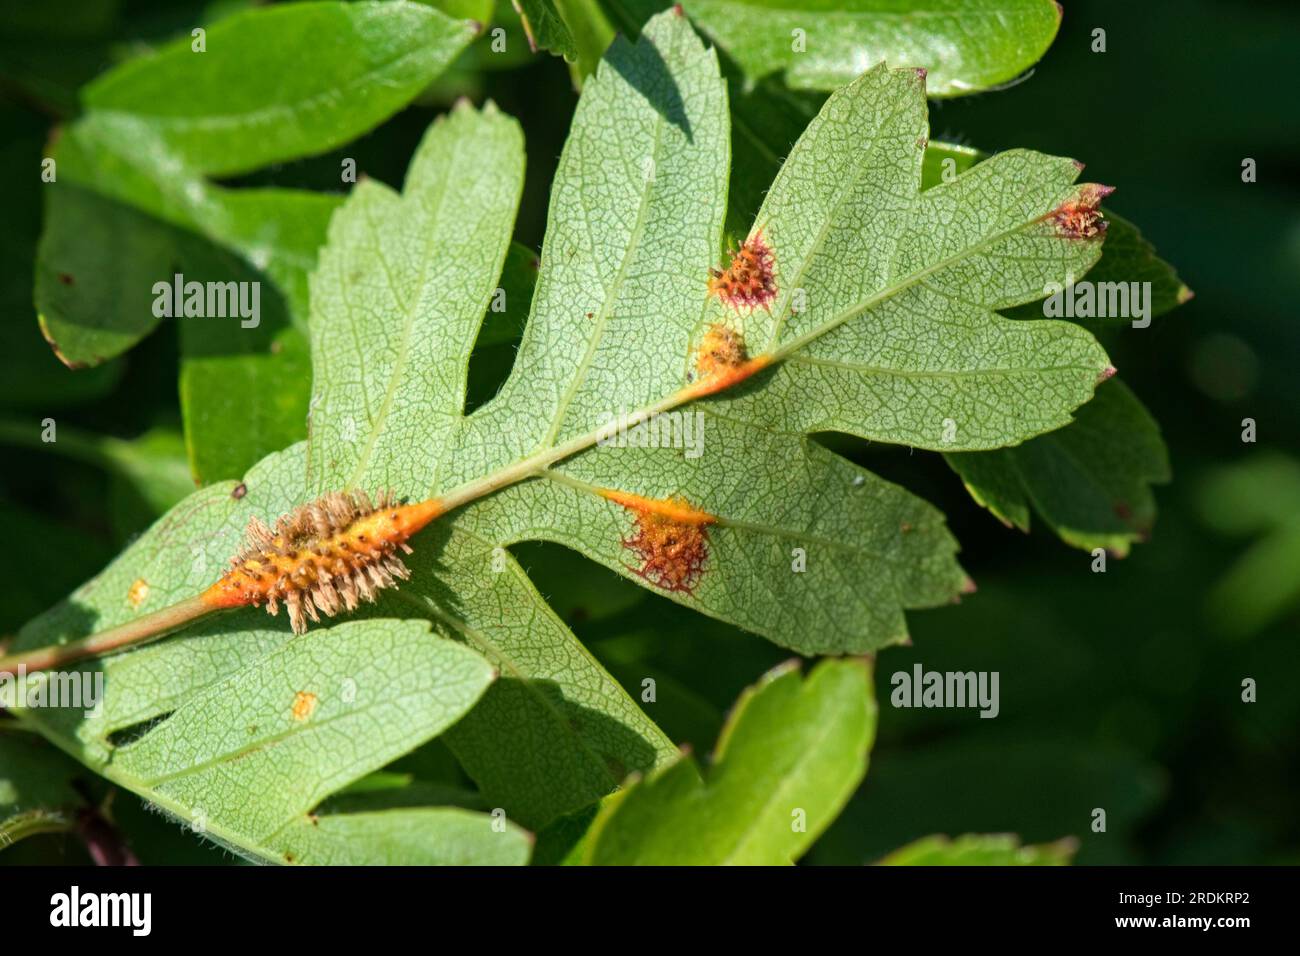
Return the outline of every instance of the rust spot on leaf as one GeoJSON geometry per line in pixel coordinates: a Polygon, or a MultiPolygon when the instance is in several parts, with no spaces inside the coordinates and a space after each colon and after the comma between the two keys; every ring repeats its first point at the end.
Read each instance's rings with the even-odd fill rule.
{"type": "Polygon", "coordinates": [[[691,592],[697,584],[709,552],[707,526],[716,523],[716,517],[693,507],[681,496],[665,499],[652,499],[633,494],[603,489],[601,495],[633,512],[636,530],[622,541],[623,546],[635,553],[642,563],[637,573],[656,586],[668,591],[691,592]]]}
{"type": "Polygon", "coordinates": [[[1048,220],[1062,237],[1074,239],[1090,239],[1104,234],[1107,224],[1099,208],[1101,202],[1114,191],[1114,187],[1091,184],[1083,185],[1074,198],[1062,204],[1049,215],[1048,220]]]}
{"type": "Polygon", "coordinates": [[[687,390],[687,397],[696,398],[712,394],[737,384],[767,366],[771,360],[765,356],[748,358],[743,336],[734,329],[719,323],[713,323],[702,338],[696,354],[695,384],[687,390]]]}
{"type": "Polygon", "coordinates": [[[775,297],[777,290],[774,275],[774,257],[771,248],[759,232],[745,242],[733,255],[730,263],[724,271],[711,268],[708,283],[708,292],[734,308],[744,308],[767,307],[775,297]]]}
{"type": "Polygon", "coordinates": [[[748,357],[743,337],[740,333],[720,323],[715,323],[710,325],[701,340],[696,357],[696,369],[699,380],[708,380],[723,372],[730,371],[743,365],[748,357]]]}
{"type": "Polygon", "coordinates": [[[246,484],[242,482],[233,489],[232,488],[231,497],[237,500],[241,499],[247,494],[247,488],[246,484]]]}
{"type": "Polygon", "coordinates": [[[127,598],[128,602],[133,609],[138,609],[148,598],[150,591],[150,587],[148,583],[145,579],[141,578],[133,582],[128,591],[127,598]]]}
{"type": "Polygon", "coordinates": [[[295,696],[292,708],[293,718],[298,721],[305,721],[311,716],[318,704],[317,696],[307,691],[299,691],[295,696]]]}

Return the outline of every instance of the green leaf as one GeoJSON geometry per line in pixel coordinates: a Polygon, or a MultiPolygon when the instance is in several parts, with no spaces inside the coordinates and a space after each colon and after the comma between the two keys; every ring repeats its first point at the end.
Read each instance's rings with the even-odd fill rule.
{"type": "MultiPolygon", "coordinates": [[[[1100,242],[1063,236],[1050,222],[1055,209],[1089,194],[1091,187],[1072,185],[1079,168],[1071,161],[1018,150],[1002,153],[941,186],[917,192],[927,134],[923,81],[911,72],[877,69],[832,96],[791,151],[754,224],[774,250],[778,294],[770,312],[756,311],[745,320],[745,337],[758,350],[789,356],[763,390],[726,402],[737,413],[756,420],[789,419],[805,430],[840,430],[872,439],[943,450],[973,450],[1011,444],[1067,423],[1071,409],[1087,400],[1109,363],[1091,335],[1066,322],[1011,322],[994,311],[1039,297],[1052,277],[1083,274],[1100,254],[1100,242]]],[[[717,300],[706,318],[723,317],[717,300]]]]}
{"type": "Polygon", "coordinates": [[[519,15],[530,47],[534,52],[542,48],[569,61],[577,86],[593,73],[614,37],[615,31],[597,0],[512,0],[512,4],[519,15]]]}
{"type": "MultiPolygon", "coordinates": [[[[782,0],[696,0],[686,5],[689,16],[744,69],[751,82],[782,71],[790,88],[830,90],[850,82],[882,60],[894,67],[921,67],[929,70],[929,95],[936,97],[957,96],[986,89],[1015,78],[1039,60],[1056,37],[1062,9],[1050,0],[807,0],[799,5],[782,0]]],[[[613,7],[628,10],[628,15],[654,4],[625,0],[608,0],[613,7]]]]}
{"type": "MultiPolygon", "coordinates": [[[[394,829],[382,819],[313,818],[312,810],[329,794],[448,728],[475,703],[495,676],[489,664],[469,649],[429,633],[427,624],[416,621],[349,621],[330,631],[329,639],[289,640],[262,657],[245,651],[246,667],[214,681],[172,688],[174,712],[158,710],[155,723],[138,739],[116,746],[108,734],[122,718],[119,707],[108,694],[101,718],[83,718],[80,711],[14,708],[24,719],[59,738],[105,777],[143,796],[196,831],[250,858],[283,862],[369,862],[382,853],[386,862],[444,862],[438,841],[426,832],[420,844],[398,847],[393,842],[394,829]],[[371,831],[381,834],[375,844],[351,843],[348,836],[371,831]]],[[[496,862],[504,841],[486,815],[457,815],[450,819],[437,815],[427,822],[464,843],[456,856],[479,852],[496,862]]],[[[106,687],[115,683],[112,660],[104,664],[106,687]]],[[[74,672],[95,678],[95,667],[74,672]]]]}
{"type": "Polygon", "coordinates": [[[576,60],[578,53],[577,45],[572,33],[557,8],[555,0],[512,0],[512,4],[521,19],[531,50],[545,49],[572,62],[576,60]]]}
{"type": "MultiPolygon", "coordinates": [[[[406,495],[425,496],[458,464],[447,455],[451,434],[463,423],[467,360],[485,312],[494,297],[522,180],[522,141],[517,126],[489,105],[481,114],[464,105],[433,126],[413,160],[401,196],[373,182],[360,185],[333,223],[313,286],[314,400],[310,465],[312,495],[344,486],[391,487],[406,495]]],[[[468,771],[488,796],[529,825],[540,824],[609,792],[630,769],[647,769],[676,751],[558,620],[501,544],[458,522],[454,529],[436,529],[429,544],[410,561],[415,577],[399,594],[400,614],[428,613],[482,650],[507,676],[448,740],[468,771]],[[451,576],[440,571],[446,564],[459,569],[451,576]]]]}
{"type": "Polygon", "coordinates": [[[833,820],[864,776],[877,721],[868,662],[861,660],[822,661],[804,680],[792,664],[775,670],[740,697],[721,736],[711,764],[703,774],[689,757],[627,788],[601,810],[587,838],[585,863],[621,865],[774,865],[794,862],[833,820]]]}
{"type": "Polygon", "coordinates": [[[1099,389],[1093,401],[1079,410],[1076,421],[1064,428],[1012,448],[973,454],[952,454],[945,456],[975,499],[1006,524],[1028,532],[1032,508],[1065,543],[1088,551],[1101,547],[1119,556],[1127,555],[1132,544],[1146,539],[1155,521],[1156,507],[1151,485],[1171,480],[1167,453],[1156,422],[1128,387],[1116,379],[1099,389]]]}
{"type": "Polygon", "coordinates": [[[1070,838],[1055,843],[1022,846],[1017,838],[1008,834],[980,835],[967,834],[953,839],[939,835],[923,838],[895,851],[880,861],[880,865],[904,866],[1068,866],[1078,843],[1070,838]]]}
{"type": "Polygon", "coordinates": [[[293,846],[297,859],[319,865],[360,865],[519,866],[527,864],[533,846],[530,834],[511,823],[498,830],[492,816],[452,807],[426,807],[415,809],[323,815],[313,822],[297,824],[284,841],[293,846]]]}
{"type": "MultiPolygon", "coordinates": [[[[650,24],[635,48],[621,40],[586,87],[552,188],[552,214],[530,320],[511,377],[494,400],[467,419],[430,491],[473,479],[536,451],[557,446],[597,426],[612,413],[644,407],[683,383],[683,358],[710,307],[702,304],[701,280],[714,260],[724,213],[725,105],[717,65],[681,18],[668,13],[650,24]],[[611,147],[623,160],[610,168],[611,147]]],[[[456,522],[500,546],[538,538],[567,545],[640,583],[647,583],[626,548],[635,517],[600,494],[607,487],[658,500],[680,494],[718,520],[709,533],[710,569],[695,588],[660,588],[673,599],[808,653],[870,650],[907,639],[902,610],[948,602],[965,584],[941,516],[924,503],[811,444],[782,421],[783,416],[737,418],[708,408],[687,412],[708,449],[701,457],[688,449],[594,449],[466,510],[456,522]],[[792,548],[808,549],[808,573],[792,574],[792,548]],[[726,453],[731,448],[749,450],[742,461],[726,453]],[[855,599],[843,603],[846,585],[855,599]]]]}
{"type": "Polygon", "coordinates": [[[239,13],[207,29],[204,53],[194,50],[196,41],[186,36],[151,56],[133,60],[105,74],[83,90],[86,108],[127,127],[136,126],[157,134],[163,147],[186,168],[211,175],[232,175],[296,157],[323,152],[372,128],[407,103],[467,45],[477,29],[417,3],[323,2],[276,6],[239,13]]]}
{"type": "Polygon", "coordinates": [[[470,40],[476,27],[414,4],[306,3],[243,12],[207,30],[205,53],[193,52],[190,38],[107,73],[86,90],[87,116],[66,130],[55,152],[60,181],[51,186],[37,269],[36,303],[43,331],[62,361],[74,367],[97,364],[128,349],[155,327],[153,284],[177,273],[205,273],[204,279],[262,282],[264,301],[279,298],[284,307],[253,335],[209,326],[215,319],[183,320],[210,324],[182,335],[182,408],[193,470],[203,482],[237,476],[266,454],[305,436],[307,279],[338,197],[281,189],[229,189],[210,184],[203,174],[223,175],[326,150],[368,130],[403,106],[440,73],[470,40]],[[234,405],[236,394],[261,397],[241,409],[234,405]]]}

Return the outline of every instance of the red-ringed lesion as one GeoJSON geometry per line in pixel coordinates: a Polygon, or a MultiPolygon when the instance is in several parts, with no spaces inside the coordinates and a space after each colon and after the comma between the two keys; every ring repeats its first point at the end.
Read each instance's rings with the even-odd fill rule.
{"type": "Polygon", "coordinates": [[[774,252],[760,229],[731,254],[730,261],[724,269],[710,268],[708,283],[708,294],[736,309],[751,310],[757,308],[768,308],[777,295],[774,252]]]}
{"type": "Polygon", "coordinates": [[[1086,240],[1104,235],[1107,224],[1100,207],[1101,202],[1114,191],[1114,187],[1095,184],[1084,184],[1075,195],[1048,214],[1047,218],[1057,235],[1065,238],[1086,240]]]}

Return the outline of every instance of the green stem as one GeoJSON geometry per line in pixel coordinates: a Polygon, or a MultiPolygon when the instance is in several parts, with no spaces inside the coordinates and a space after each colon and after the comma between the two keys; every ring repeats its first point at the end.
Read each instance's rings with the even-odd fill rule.
{"type": "Polygon", "coordinates": [[[0,657],[0,675],[17,673],[20,667],[29,672],[50,669],[87,658],[99,656],[160,638],[218,610],[204,600],[202,595],[197,595],[126,623],[62,645],[52,645],[21,653],[0,657]]]}

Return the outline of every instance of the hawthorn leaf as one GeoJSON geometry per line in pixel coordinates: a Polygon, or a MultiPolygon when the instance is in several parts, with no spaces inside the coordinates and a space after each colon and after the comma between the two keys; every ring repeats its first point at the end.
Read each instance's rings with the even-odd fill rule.
{"type": "MultiPolygon", "coordinates": [[[[1107,209],[1105,215],[1107,226],[1102,255],[1085,276],[1089,282],[1150,283],[1150,291],[1146,294],[1151,317],[1157,317],[1190,300],[1194,294],[1179,277],[1173,266],[1158,257],[1153,246],[1145,239],[1133,223],[1107,209]]],[[[923,165],[922,184],[927,189],[946,181],[988,158],[988,154],[974,148],[953,143],[933,142],[927,148],[923,165]]],[[[1013,317],[1031,319],[1043,317],[1042,304],[1026,303],[1004,312],[1013,317]]],[[[1118,318],[1121,325],[1129,325],[1129,316],[1109,316],[1113,320],[1118,318]]],[[[1081,319],[1101,322],[1105,319],[1081,319]]],[[[1084,277],[1076,274],[1075,281],[1084,277]]]]}
{"type": "MultiPolygon", "coordinates": [[[[517,125],[489,105],[481,114],[464,105],[433,126],[413,160],[401,196],[376,183],[361,183],[334,221],[312,285],[313,391],[309,496],[340,487],[390,487],[402,494],[423,496],[442,482],[451,435],[462,424],[469,356],[507,253],[523,172],[522,140],[517,125]]],[[[414,577],[395,597],[397,613],[431,615],[489,656],[506,677],[448,740],[463,764],[490,799],[532,826],[579,807],[612,790],[631,769],[647,769],[676,752],[672,746],[554,615],[503,546],[460,524],[435,528],[409,563],[414,577]]]]}
{"type": "Polygon", "coordinates": [[[976,835],[967,834],[953,839],[940,835],[925,837],[895,851],[879,861],[878,865],[903,866],[1064,866],[1069,864],[1077,848],[1077,840],[1065,839],[1048,844],[1022,845],[1015,836],[1007,834],[976,835]]]}
{"type": "Polygon", "coordinates": [[[188,169],[214,176],[228,176],[300,156],[324,152],[365,132],[405,105],[470,42],[479,27],[467,21],[457,21],[428,6],[414,3],[310,2],[238,12],[206,29],[205,50],[197,55],[188,36],[160,48],[153,56],[130,60],[86,86],[81,97],[88,111],[117,119],[129,119],[156,132],[168,153],[188,169]]]}
{"type": "MultiPolygon", "coordinates": [[[[330,632],[330,640],[288,640],[263,656],[244,651],[245,668],[204,684],[191,683],[174,702],[175,710],[157,712],[136,739],[120,745],[107,732],[121,716],[109,693],[103,714],[87,716],[80,710],[13,707],[24,720],[75,749],[77,755],[110,780],[133,791],[203,835],[249,858],[277,862],[365,862],[386,851],[389,862],[439,862],[437,840],[426,834],[424,843],[394,855],[391,837],[354,845],[345,839],[352,827],[384,833],[383,821],[324,819],[327,832],[318,835],[310,812],[331,793],[446,729],[472,706],[495,676],[492,668],[478,653],[430,633],[424,621],[367,620],[346,622],[330,632]]],[[[495,862],[501,845],[489,816],[476,813],[478,834],[467,834],[464,820],[429,820],[435,827],[449,827],[495,862]]],[[[95,679],[98,666],[92,663],[68,672],[95,679]]]]}
{"type": "MultiPolygon", "coordinates": [[[[414,540],[410,580],[349,620],[355,627],[402,622],[470,646],[502,675],[445,738],[485,800],[534,830],[605,797],[630,773],[676,765],[677,750],[553,613],[506,548],[522,540],[555,540],[674,600],[806,652],[859,652],[907,640],[903,610],[953,600],[968,585],[939,512],[811,442],[808,432],[831,428],[948,450],[1010,444],[1069,420],[1107,364],[1089,333],[1069,323],[1001,320],[994,310],[1029,300],[1042,285],[1095,262],[1100,243],[1062,230],[1061,211],[1097,195],[1097,187],[1075,186],[1076,164],[1019,150],[993,158],[942,186],[919,192],[925,140],[925,91],[915,72],[875,69],[831,98],[796,145],[763,205],[756,230],[774,250],[777,295],[772,307],[735,314],[708,293],[727,211],[729,120],[718,62],[679,13],[654,17],[635,44],[618,39],[584,89],[551,193],[551,213],[530,313],[511,375],[495,398],[466,415],[468,363],[506,259],[524,169],[520,130],[493,107],[460,107],[433,125],[415,153],[402,192],[362,181],[334,215],[310,285],[312,380],[309,439],[256,464],[241,481],[212,485],[182,501],[102,574],[19,634],[19,647],[57,642],[161,608],[208,586],[235,551],[250,516],[270,520],[327,491],[389,489],[407,498],[439,497],[450,511],[414,540]],[[693,360],[706,326],[738,326],[755,360],[769,363],[740,389],[675,411],[673,440],[609,447],[596,440],[613,413],[673,408],[699,394],[693,360]],[[916,396],[960,418],[956,439],[932,438],[933,416],[903,417],[916,396]],[[793,366],[806,356],[841,369],[816,380],[793,366]],[[884,381],[904,404],[863,401],[863,390],[884,381]],[[681,440],[689,420],[703,444],[681,440]]],[[[174,638],[97,662],[114,676],[101,727],[70,717],[47,728],[94,766],[129,746],[143,754],[170,725],[181,748],[211,747],[200,722],[175,720],[217,683],[261,672],[257,657],[332,645],[338,622],[286,643],[284,623],[249,609],[207,619],[174,638]]],[[[293,808],[259,808],[239,833],[272,856],[295,851],[264,832],[300,818],[306,795],[293,808]]],[[[836,753],[847,791],[861,774],[871,717],[854,745],[836,753]]],[[[835,809],[840,798],[828,791],[803,807],[835,809]]],[[[380,749],[396,757],[433,732],[380,749]]],[[[201,779],[187,783],[186,800],[208,790],[201,779]]],[[[816,671],[808,686],[844,683],[816,671]]],[[[778,844],[788,860],[807,846],[778,844]]],[[[185,208],[159,191],[162,207],[185,208]]]]}
{"type": "MultiPolygon", "coordinates": [[[[930,71],[929,96],[950,97],[981,91],[1016,78],[1041,58],[1056,37],[1062,10],[1053,0],[810,0],[795,5],[782,0],[691,0],[686,10],[700,28],[742,67],[751,83],[780,71],[792,89],[830,90],[851,82],[866,69],[883,61],[895,67],[921,67],[930,71]]],[[[664,3],[653,0],[606,0],[607,5],[622,12],[623,22],[646,18],[646,10],[663,9],[664,3]]]]}
{"type": "Polygon", "coordinates": [[[1092,402],[1080,409],[1073,424],[1018,446],[990,452],[946,455],[949,465],[958,473],[973,498],[1006,524],[1028,532],[1031,510],[1037,511],[1048,527],[1069,545],[1089,551],[1100,547],[1123,558],[1134,543],[1148,538],[1157,510],[1151,486],[1171,479],[1167,452],[1156,422],[1129,388],[1116,379],[1099,388],[1092,402]]]}
{"type": "Polygon", "coordinates": [[[793,863],[831,822],[864,777],[877,722],[869,662],[859,659],[822,661],[803,679],[795,664],[779,667],[740,696],[721,734],[711,764],[703,772],[689,756],[633,784],[603,805],[585,840],[585,863],[601,865],[776,865],[793,863]]]}
{"type": "Polygon", "coordinates": [[[534,52],[543,48],[573,63],[578,57],[578,48],[572,32],[557,8],[556,0],[510,0],[520,18],[530,47],[534,52]]]}
{"type": "Polygon", "coordinates": [[[521,866],[528,863],[532,847],[531,835],[509,821],[499,831],[490,815],[454,807],[422,807],[371,812],[354,812],[322,815],[313,821],[299,819],[281,838],[297,859],[317,865],[388,866],[408,864],[430,866],[521,866]]]}
{"type": "MultiPolygon", "coordinates": [[[[701,281],[718,247],[725,209],[726,109],[716,62],[679,15],[666,14],[649,25],[636,47],[619,40],[584,91],[552,190],[552,215],[532,307],[513,372],[493,402],[462,418],[464,362],[492,280],[456,297],[465,313],[449,321],[449,308],[411,308],[419,290],[398,293],[369,261],[375,253],[347,223],[380,215],[361,213],[366,204],[392,213],[398,200],[377,187],[360,189],[337,220],[314,283],[317,384],[312,435],[332,453],[313,462],[315,491],[367,482],[426,497],[588,432],[614,410],[639,408],[681,385],[685,357],[701,317],[701,281]],[[361,285],[360,307],[342,306],[332,290],[340,272],[361,285]],[[408,453],[413,415],[429,448],[450,447],[439,458],[408,453]],[[426,379],[405,381],[401,372],[409,364],[432,370],[426,379]],[[384,416],[369,410],[372,395],[383,395],[384,416]],[[405,358],[399,346],[409,340],[419,359],[405,358]],[[379,323],[377,314],[406,316],[398,322],[379,323]],[[612,145],[623,159],[615,165],[607,160],[612,145]]],[[[680,494],[711,516],[706,571],[698,587],[657,586],[662,594],[806,653],[867,651],[908,639],[903,610],[947,603],[969,586],[941,515],[922,501],[813,445],[797,431],[768,422],[735,421],[701,408],[673,421],[694,426],[706,449],[593,449],[455,515],[455,527],[479,543],[479,554],[451,587],[468,587],[470,567],[490,572],[492,552],[526,540],[551,540],[575,549],[639,583],[652,585],[627,549],[636,516],[602,495],[609,488],[657,500],[680,494]],[[806,572],[792,570],[806,556],[806,572]]],[[[645,769],[621,758],[621,769],[645,769]]]]}
{"type": "MultiPolygon", "coordinates": [[[[743,318],[745,339],[759,353],[786,357],[764,388],[721,401],[746,418],[793,421],[806,430],[840,430],[862,437],[940,450],[973,450],[1008,445],[1063,425],[1109,369],[1106,354],[1089,334],[1070,322],[1010,322],[995,311],[1043,296],[1045,284],[1084,273],[1100,255],[1100,239],[1070,236],[1058,224],[1058,213],[1098,195],[1098,186],[1074,184],[1079,168],[1075,162],[1017,149],[999,154],[945,184],[919,191],[927,128],[923,76],[879,67],[831,96],[791,151],[760,209],[753,231],[772,249],[777,294],[769,310],[755,310],[743,318]]],[[[715,321],[725,318],[725,306],[714,298],[705,317],[715,321]]]]}

